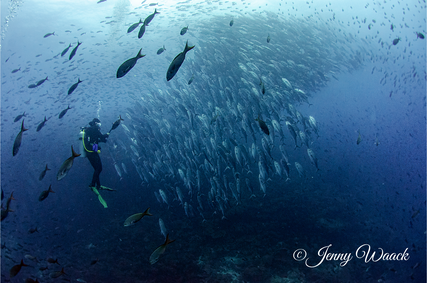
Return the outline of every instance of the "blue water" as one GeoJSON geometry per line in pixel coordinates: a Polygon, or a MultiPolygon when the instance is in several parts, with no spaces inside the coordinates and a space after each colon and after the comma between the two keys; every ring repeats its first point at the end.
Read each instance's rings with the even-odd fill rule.
{"type": "Polygon", "coordinates": [[[2,209],[13,191],[10,211],[1,224],[1,282],[22,282],[29,277],[44,282],[426,282],[426,41],[416,34],[426,34],[425,1],[395,1],[356,3],[345,1],[301,1],[235,2],[223,1],[154,3],[108,0],[98,4],[94,1],[68,2],[2,1],[1,169],[2,209]],[[102,147],[100,155],[102,162],[101,184],[116,191],[99,190],[109,208],[104,208],[88,186],[94,171],[87,159],[78,157],[66,177],[57,182],[56,175],[61,164],[71,156],[71,146],[80,153],[79,130],[96,117],[102,121],[101,132],[105,134],[120,115],[124,119],[102,147]],[[196,47],[187,53],[184,63],[171,81],[165,81],[169,63],[183,50],[187,41],[196,47]],[[123,62],[137,55],[140,48],[145,56],[122,78],[116,79],[116,71],[123,62]],[[159,218],[163,221],[171,242],[155,264],[150,264],[149,257],[166,240],[159,226],[159,218]],[[141,39],[136,38],[139,28],[128,34],[128,27],[153,13],[158,10],[141,39]],[[25,111],[25,130],[18,154],[12,157],[12,147],[22,123],[13,119],[25,111]],[[151,214],[128,228],[122,224],[129,216],[145,211],[149,206],[151,214]],[[306,135],[307,144],[298,136],[295,143],[286,121],[306,135]],[[22,260],[26,264],[15,277],[10,277],[10,270],[22,260]],[[378,259],[382,249],[384,253],[400,255],[394,260],[378,259]],[[258,116],[266,123],[270,134],[266,135],[256,120],[258,116]],[[41,202],[37,198],[51,186],[54,192],[41,202]],[[308,147],[316,154],[318,171],[307,153],[308,147]],[[67,91],[79,78],[83,81],[70,96],[67,91]],[[66,274],[56,279],[49,276],[63,268],[66,274]],[[289,165],[289,181],[282,162],[287,157],[289,165]],[[82,42],[71,61],[69,55],[78,42],[82,42]],[[71,109],[60,120],[57,115],[69,105],[71,109]],[[300,163],[306,173],[300,176],[294,162],[300,163]],[[40,182],[39,177],[46,165],[51,169],[40,182]],[[40,131],[35,130],[45,117],[49,119],[40,131]],[[47,81],[35,88],[28,87],[47,77],[47,81]],[[308,122],[309,116],[315,119],[318,131],[308,122]],[[322,261],[323,253],[329,245],[329,256],[322,261]],[[61,53],[71,42],[72,46],[62,58],[61,53]],[[188,25],[188,32],[181,37],[180,30],[188,25]],[[58,259],[59,265],[47,262],[48,258],[58,259]],[[161,55],[155,53],[164,45],[166,49],[161,55]],[[281,174],[275,170],[275,161],[281,167],[281,174]],[[262,95],[261,80],[267,90],[262,95]],[[280,129],[275,129],[273,120],[278,122],[280,129]]]}

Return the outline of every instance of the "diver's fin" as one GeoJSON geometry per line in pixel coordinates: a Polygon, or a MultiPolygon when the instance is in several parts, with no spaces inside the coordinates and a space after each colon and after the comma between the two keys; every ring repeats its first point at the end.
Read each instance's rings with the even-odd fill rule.
{"type": "Polygon", "coordinates": [[[99,193],[98,198],[100,202],[104,207],[104,208],[108,208],[107,204],[106,203],[103,199],[101,195],[99,193]]]}
{"type": "Polygon", "coordinates": [[[91,187],[92,191],[97,195],[100,202],[104,207],[105,208],[107,208],[108,207],[106,203],[103,199],[99,192],[98,191],[96,187],[91,187]]]}
{"type": "Polygon", "coordinates": [[[100,189],[112,191],[116,191],[114,189],[104,186],[102,186],[101,184],[100,189]]]}

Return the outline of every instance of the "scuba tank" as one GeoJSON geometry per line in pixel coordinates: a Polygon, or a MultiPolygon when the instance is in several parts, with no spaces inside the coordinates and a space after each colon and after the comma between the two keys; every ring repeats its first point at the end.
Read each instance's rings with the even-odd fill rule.
{"type": "Polygon", "coordinates": [[[79,134],[79,151],[81,155],[79,156],[82,157],[86,157],[86,152],[84,148],[84,139],[83,141],[84,137],[84,128],[81,128],[79,134]]]}

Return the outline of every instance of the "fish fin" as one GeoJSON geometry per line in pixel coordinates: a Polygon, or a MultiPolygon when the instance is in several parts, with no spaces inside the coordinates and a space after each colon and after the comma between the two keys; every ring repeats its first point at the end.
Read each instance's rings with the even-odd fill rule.
{"type": "Polygon", "coordinates": [[[141,52],[142,52],[142,48],[141,48],[138,53],[137,55],[137,59],[141,58],[146,56],[147,55],[142,55],[141,52]]]}
{"type": "Polygon", "coordinates": [[[147,208],[145,212],[143,213],[144,215],[153,216],[150,212],[149,213],[150,208],[151,207],[147,208]]]}
{"type": "Polygon", "coordinates": [[[24,118],[22,121],[21,128],[21,132],[22,132],[29,130],[24,127],[24,118]]]}
{"type": "Polygon", "coordinates": [[[170,240],[169,238],[169,234],[167,234],[166,239],[164,244],[165,246],[175,241],[176,240],[170,240]]]}
{"type": "Polygon", "coordinates": [[[184,50],[184,54],[185,53],[189,51],[195,47],[195,45],[191,46],[188,46],[188,41],[187,39],[186,45],[184,50]]]}
{"type": "Polygon", "coordinates": [[[71,146],[72,152],[72,157],[77,157],[81,155],[82,154],[78,154],[73,150],[73,146],[71,146]]]}
{"type": "Polygon", "coordinates": [[[30,266],[25,264],[24,265],[23,259],[21,259],[21,266],[30,266]]]}

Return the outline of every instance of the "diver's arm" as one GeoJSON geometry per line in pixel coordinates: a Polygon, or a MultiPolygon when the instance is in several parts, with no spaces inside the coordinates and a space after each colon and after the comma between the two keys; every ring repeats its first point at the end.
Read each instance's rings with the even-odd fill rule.
{"type": "Polygon", "coordinates": [[[99,138],[99,142],[103,142],[106,143],[107,141],[108,136],[109,138],[109,134],[104,134],[104,135],[100,133],[99,138]]]}

